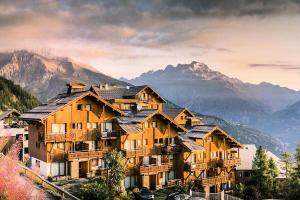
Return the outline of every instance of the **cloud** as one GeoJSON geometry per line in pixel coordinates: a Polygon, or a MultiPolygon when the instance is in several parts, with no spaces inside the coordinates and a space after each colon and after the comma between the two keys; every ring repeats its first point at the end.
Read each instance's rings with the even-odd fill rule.
{"type": "Polygon", "coordinates": [[[249,67],[254,68],[273,68],[285,70],[300,70],[300,66],[295,65],[291,64],[286,64],[270,63],[252,63],[254,64],[249,64],[249,67]]]}

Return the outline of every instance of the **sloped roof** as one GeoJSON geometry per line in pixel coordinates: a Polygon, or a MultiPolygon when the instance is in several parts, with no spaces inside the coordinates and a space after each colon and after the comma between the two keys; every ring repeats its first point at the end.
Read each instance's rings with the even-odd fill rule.
{"type": "Polygon", "coordinates": [[[1,120],[5,118],[11,114],[15,114],[16,116],[20,116],[19,110],[18,112],[16,109],[8,109],[10,110],[5,111],[0,114],[0,120],[1,120]]]}
{"type": "Polygon", "coordinates": [[[113,87],[109,89],[105,90],[106,89],[100,89],[99,87],[93,86],[91,88],[97,95],[102,97],[103,98],[107,100],[116,99],[122,99],[123,97],[124,91],[127,89],[124,87],[113,87]]]}
{"type": "Polygon", "coordinates": [[[242,147],[242,144],[233,137],[226,132],[222,129],[217,126],[213,125],[198,125],[194,127],[186,133],[188,137],[193,138],[195,138],[202,139],[207,137],[213,133],[217,131],[222,134],[226,136],[227,140],[228,139],[237,145],[237,146],[242,147]]]}
{"type": "Polygon", "coordinates": [[[141,86],[115,87],[110,87],[107,89],[100,89],[100,88],[96,86],[92,86],[90,90],[95,92],[98,95],[107,100],[118,99],[126,98],[135,96],[136,95],[145,89],[149,88],[151,90],[164,102],[166,101],[155,91],[149,86],[147,85],[143,85],[141,86]]]}
{"type": "Polygon", "coordinates": [[[45,118],[49,115],[61,109],[65,106],[73,102],[86,96],[92,96],[96,98],[113,109],[114,110],[123,115],[124,113],[121,111],[115,108],[110,104],[93,93],[89,91],[79,91],[81,92],[76,92],[69,95],[65,94],[61,94],[56,97],[52,99],[47,103],[40,106],[36,107],[29,111],[24,113],[20,116],[21,119],[28,120],[41,120],[45,118]]]}
{"type": "Polygon", "coordinates": [[[169,108],[164,106],[163,108],[163,112],[165,113],[173,119],[174,119],[180,115],[181,113],[185,112],[185,111],[189,113],[193,116],[195,115],[187,109],[185,108],[169,108]]]}
{"type": "Polygon", "coordinates": [[[180,134],[176,137],[178,137],[180,145],[181,145],[186,149],[191,152],[199,151],[203,151],[204,149],[204,147],[203,146],[188,138],[186,134],[180,134]]]}
{"type": "Polygon", "coordinates": [[[142,123],[148,119],[156,115],[160,115],[162,116],[173,124],[180,129],[185,132],[187,131],[187,129],[181,125],[176,123],[174,120],[164,113],[158,110],[150,109],[144,109],[146,110],[142,110],[134,114],[132,113],[128,114],[125,116],[118,117],[117,119],[120,125],[121,124],[131,124],[142,123]]]}
{"type": "Polygon", "coordinates": [[[119,124],[119,125],[123,131],[125,131],[127,133],[141,133],[144,131],[135,124],[119,124]]]}

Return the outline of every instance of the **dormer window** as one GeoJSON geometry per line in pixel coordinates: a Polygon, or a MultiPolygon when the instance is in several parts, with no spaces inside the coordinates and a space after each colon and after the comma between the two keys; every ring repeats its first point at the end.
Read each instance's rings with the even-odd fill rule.
{"type": "Polygon", "coordinates": [[[152,121],[152,126],[153,128],[157,128],[157,122],[156,121],[152,121]]]}
{"type": "Polygon", "coordinates": [[[149,124],[147,120],[144,124],[144,128],[149,128],[149,124]]]}
{"type": "Polygon", "coordinates": [[[91,111],[91,104],[86,104],[85,108],[87,111],[91,111]]]}
{"type": "Polygon", "coordinates": [[[82,110],[82,104],[78,104],[77,106],[77,110],[82,110]]]}

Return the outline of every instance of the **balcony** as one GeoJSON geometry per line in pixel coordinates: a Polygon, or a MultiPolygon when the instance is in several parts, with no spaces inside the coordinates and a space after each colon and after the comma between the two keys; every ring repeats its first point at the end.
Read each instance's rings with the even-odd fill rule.
{"type": "Polygon", "coordinates": [[[230,159],[220,160],[220,167],[226,167],[237,166],[241,164],[241,159],[239,158],[232,158],[234,159],[230,159]]]}
{"type": "Polygon", "coordinates": [[[227,175],[223,175],[219,176],[211,177],[201,179],[200,181],[199,179],[199,183],[203,186],[213,186],[218,184],[227,183],[229,180],[230,182],[230,177],[227,175]]]}
{"type": "Polygon", "coordinates": [[[142,148],[141,149],[129,150],[123,150],[124,154],[124,155],[126,158],[135,157],[142,156],[146,155],[150,153],[150,149],[142,148]]]}
{"type": "Polygon", "coordinates": [[[113,131],[109,132],[100,132],[99,134],[101,138],[102,139],[117,139],[118,136],[120,136],[120,132],[118,131],[113,131]]]}
{"type": "Polygon", "coordinates": [[[207,163],[203,162],[198,162],[200,163],[185,163],[184,166],[184,170],[187,171],[191,172],[194,171],[199,170],[203,170],[207,169],[208,166],[207,163]]]}
{"type": "Polygon", "coordinates": [[[67,156],[68,160],[80,159],[84,159],[99,158],[103,158],[105,155],[107,151],[106,149],[102,149],[100,150],[84,151],[78,151],[72,152],[68,152],[67,156]]]}
{"type": "Polygon", "coordinates": [[[76,139],[76,135],[73,133],[63,133],[61,134],[47,134],[45,137],[45,142],[61,142],[74,141],[76,139]]]}
{"type": "Polygon", "coordinates": [[[171,167],[170,167],[169,163],[162,163],[162,164],[146,165],[140,166],[138,170],[141,175],[151,175],[156,174],[160,172],[164,172],[169,171],[171,167]]]}

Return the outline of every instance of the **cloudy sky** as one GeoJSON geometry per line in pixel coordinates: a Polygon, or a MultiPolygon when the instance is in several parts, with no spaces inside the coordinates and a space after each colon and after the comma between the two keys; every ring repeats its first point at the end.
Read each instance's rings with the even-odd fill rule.
{"type": "Polygon", "coordinates": [[[53,55],[68,56],[80,62],[92,65],[100,71],[114,77],[134,77],[145,71],[163,68],[168,64],[189,63],[195,60],[209,65],[212,69],[217,70],[229,76],[238,78],[246,82],[257,83],[264,81],[299,90],[300,87],[300,0],[152,0],[113,0],[109,1],[91,0],[0,0],[0,51],[7,51],[18,49],[26,49],[44,52],[49,52],[53,55]]]}

